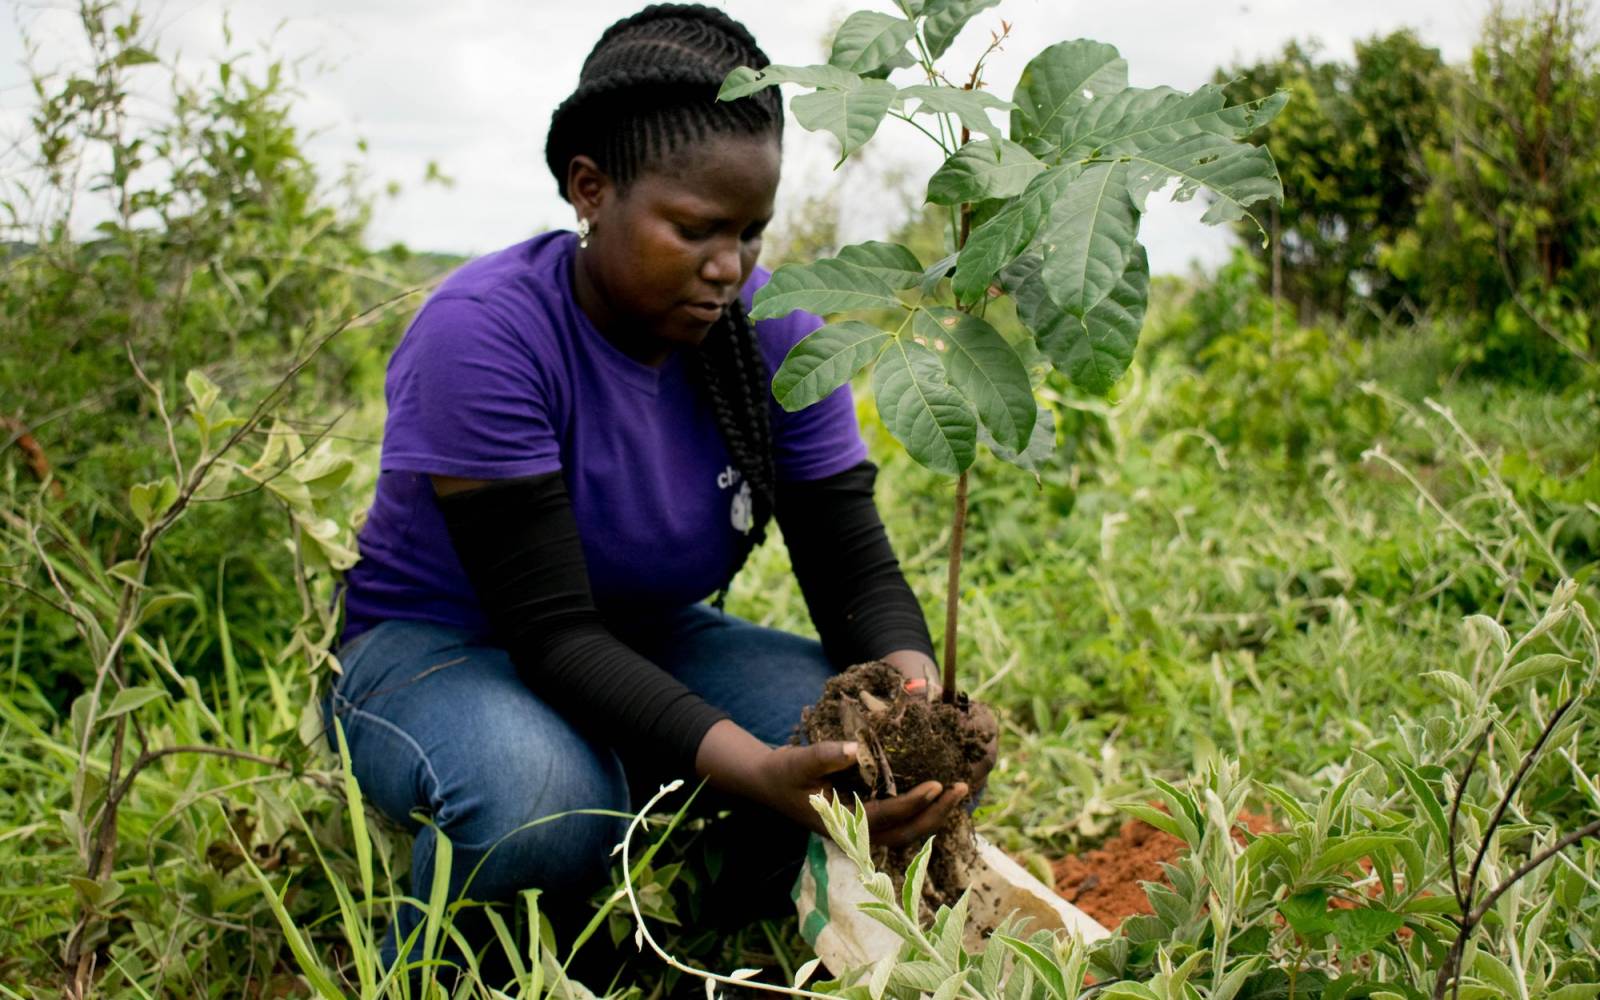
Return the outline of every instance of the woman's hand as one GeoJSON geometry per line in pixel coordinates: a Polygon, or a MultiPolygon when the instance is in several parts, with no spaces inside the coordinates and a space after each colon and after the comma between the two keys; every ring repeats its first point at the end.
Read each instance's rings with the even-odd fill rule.
{"type": "MultiPolygon", "coordinates": [[[[836,741],[772,749],[729,720],[721,720],[709,730],[696,756],[696,770],[715,786],[764,804],[805,828],[824,833],[821,818],[810,805],[810,795],[833,792],[830,776],[856,765],[856,745],[836,741]]],[[[961,782],[944,789],[938,782],[928,781],[895,798],[869,801],[864,804],[872,841],[886,846],[901,846],[921,842],[939,830],[950,813],[968,796],[968,786],[961,782]]]]}

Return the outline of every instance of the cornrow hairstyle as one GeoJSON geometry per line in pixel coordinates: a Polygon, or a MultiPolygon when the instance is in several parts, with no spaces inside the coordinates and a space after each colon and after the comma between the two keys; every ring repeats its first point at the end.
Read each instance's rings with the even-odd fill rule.
{"type": "MultiPolygon", "coordinates": [[[[568,167],[574,155],[589,155],[621,191],[642,173],[666,166],[673,153],[713,136],[771,136],[781,141],[783,111],[777,87],[735,101],[718,101],[716,95],[727,73],[740,65],[761,69],[771,62],[746,28],[718,9],[692,4],[656,4],[614,24],[604,32],[584,62],[576,89],[552,115],[545,160],[565,199],[568,167]]],[[[714,602],[720,607],[733,577],[764,538],[774,509],[776,486],[769,408],[771,377],[742,304],[736,300],[690,357],[690,371],[708,400],[733,463],[751,490],[753,526],[737,544],[727,580],[714,602]]]]}

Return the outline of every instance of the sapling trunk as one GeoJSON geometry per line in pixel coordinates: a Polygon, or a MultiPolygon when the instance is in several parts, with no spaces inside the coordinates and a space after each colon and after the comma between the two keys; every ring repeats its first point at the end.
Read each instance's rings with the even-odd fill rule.
{"type": "Polygon", "coordinates": [[[951,547],[948,562],[946,614],[942,683],[943,687],[942,698],[945,703],[954,703],[956,695],[957,638],[959,610],[959,585],[967,508],[968,474],[964,471],[958,478],[952,529],[951,547]]]}
{"type": "MultiPolygon", "coordinates": [[[[957,696],[956,680],[960,582],[960,576],[967,511],[968,483],[968,471],[959,474],[953,517],[950,555],[948,560],[946,614],[941,699],[947,704],[954,704],[957,696]]],[[[959,209],[960,222],[956,245],[957,252],[965,246],[971,229],[972,205],[964,202],[959,209]]],[[[970,141],[970,130],[963,126],[961,133],[962,146],[970,141]]],[[[973,77],[975,82],[978,72],[975,68],[973,77]]],[[[966,89],[972,89],[973,83],[969,83],[966,89]]]]}

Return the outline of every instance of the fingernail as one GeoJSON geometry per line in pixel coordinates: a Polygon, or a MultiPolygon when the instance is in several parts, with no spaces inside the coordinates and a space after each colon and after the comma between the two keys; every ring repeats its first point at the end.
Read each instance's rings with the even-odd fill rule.
{"type": "Polygon", "coordinates": [[[858,751],[858,743],[853,741],[842,744],[842,752],[848,756],[856,756],[858,751]]]}
{"type": "Polygon", "coordinates": [[[937,782],[932,782],[925,794],[925,799],[930,802],[938,798],[942,792],[943,789],[941,784],[937,782]]]}

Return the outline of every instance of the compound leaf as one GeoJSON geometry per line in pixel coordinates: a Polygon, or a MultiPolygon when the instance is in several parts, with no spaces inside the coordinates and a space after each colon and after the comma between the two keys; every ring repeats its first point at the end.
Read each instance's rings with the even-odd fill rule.
{"type": "Polygon", "coordinates": [[[931,58],[938,59],[949,47],[971,19],[984,10],[998,4],[1001,0],[929,0],[924,9],[924,38],[931,58]]]}
{"type": "Polygon", "coordinates": [[[1054,366],[1083,390],[1101,395],[1107,392],[1129,367],[1143,320],[1148,296],[1149,278],[1148,261],[1143,247],[1137,245],[1128,266],[1111,293],[1086,312],[1079,314],[1052,299],[1042,274],[1037,271],[1023,281],[1016,295],[1019,315],[1034,334],[1041,350],[1049,357],[1054,366]]]}
{"type": "Polygon", "coordinates": [[[904,290],[918,285],[923,279],[925,269],[912,251],[899,244],[880,241],[866,241],[841,248],[836,255],[838,259],[865,269],[875,274],[897,290],[904,290]]]}
{"type": "Polygon", "coordinates": [[[1027,447],[1038,412],[1026,368],[1014,348],[990,324],[978,317],[947,308],[935,307],[916,313],[912,329],[929,344],[942,341],[945,348],[941,355],[949,382],[974,404],[979,418],[999,442],[1018,453],[1027,447]]]}
{"type": "Polygon", "coordinates": [[[1128,154],[1134,168],[1129,188],[1135,204],[1142,204],[1145,196],[1176,175],[1180,183],[1172,200],[1187,201],[1201,187],[1208,188],[1216,196],[1202,217],[1202,222],[1213,225],[1248,217],[1261,226],[1247,207],[1261,200],[1282,200],[1282,188],[1275,163],[1267,148],[1240,143],[1212,133],[1198,133],[1172,143],[1128,154]]]}
{"type": "Polygon", "coordinates": [[[1068,158],[1080,156],[1107,157],[1122,155],[1175,142],[1196,134],[1211,134],[1238,141],[1273,119],[1286,103],[1287,92],[1281,92],[1244,104],[1228,106],[1222,88],[1211,83],[1188,95],[1165,87],[1150,89],[1133,88],[1099,97],[1067,120],[1060,144],[1068,158]]]}
{"type": "Polygon", "coordinates": [[[883,353],[873,371],[872,387],[883,423],[918,462],[935,471],[956,475],[970,466],[976,455],[976,420],[964,397],[945,381],[945,369],[936,353],[908,337],[896,338],[883,353]]]}
{"type": "Polygon", "coordinates": [[[826,397],[848,381],[878,355],[889,335],[875,326],[856,320],[848,320],[821,327],[796,344],[790,351],[775,374],[772,385],[773,395],[786,411],[797,411],[826,397]]]}
{"type": "Polygon", "coordinates": [[[1082,316],[1097,305],[1118,285],[1136,248],[1139,213],[1128,193],[1129,167],[1127,163],[1091,163],[1071,182],[1051,210],[1049,221],[1039,236],[1044,256],[1041,276],[1052,300],[1082,316]]]}
{"type": "Polygon", "coordinates": [[[830,65],[791,66],[774,64],[758,70],[747,66],[737,67],[727,75],[718,93],[718,100],[734,100],[782,83],[795,83],[816,88],[846,90],[858,88],[863,83],[861,75],[830,65]]]}
{"type": "Polygon", "coordinates": [[[890,63],[910,64],[900,57],[916,31],[914,22],[878,12],[862,10],[854,12],[843,22],[834,38],[828,64],[853,73],[870,74],[890,63]]]}
{"type": "Polygon", "coordinates": [[[1034,138],[1053,147],[1068,119],[1100,95],[1124,90],[1127,86],[1127,66],[1114,46],[1082,39],[1055,44],[1045,49],[1026,65],[1012,98],[1017,106],[1011,117],[1011,138],[1020,143],[1034,138]]]}
{"type": "Polygon", "coordinates": [[[1003,139],[1002,128],[994,123],[987,113],[991,110],[1011,111],[1016,106],[987,91],[923,84],[902,88],[899,93],[900,98],[915,98],[920,102],[914,113],[946,113],[956,115],[962,126],[971,132],[985,135],[995,140],[1003,139]]]}
{"type": "Polygon", "coordinates": [[[869,79],[850,89],[824,89],[793,97],[791,106],[797,121],[808,130],[831,132],[841,142],[841,159],[868,141],[874,134],[897,94],[897,88],[887,81],[869,79]]]}
{"type": "Polygon", "coordinates": [[[1021,194],[972,230],[958,257],[953,286],[959,301],[970,304],[982,299],[996,275],[1031,241],[1052,206],[1071,181],[1083,168],[1077,163],[1050,168],[1034,177],[1021,194]]]}
{"type": "Polygon", "coordinates": [[[826,258],[812,262],[781,266],[756,294],[750,316],[757,320],[778,317],[798,309],[824,314],[848,310],[897,307],[901,305],[892,287],[872,271],[836,258],[826,258]]]}
{"type": "Polygon", "coordinates": [[[934,204],[953,205],[993,198],[1009,198],[1022,193],[1033,178],[1045,170],[1046,166],[1021,145],[1002,139],[997,142],[988,140],[970,142],[962,146],[930,178],[927,191],[927,201],[934,204]]]}

